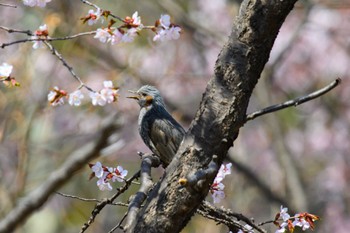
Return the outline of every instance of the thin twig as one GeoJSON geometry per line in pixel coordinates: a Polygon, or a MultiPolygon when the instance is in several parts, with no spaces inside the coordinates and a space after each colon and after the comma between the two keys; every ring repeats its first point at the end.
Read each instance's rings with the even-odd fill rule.
{"type": "Polygon", "coordinates": [[[89,87],[84,84],[79,76],[75,73],[73,69],[65,60],[62,56],[49,42],[45,41],[42,42],[52,51],[52,54],[56,56],[63,64],[69,71],[72,75],[80,84],[79,90],[80,89],[83,87],[92,92],[94,92],[94,90],[93,90],[89,87]]]}
{"type": "Polygon", "coordinates": [[[277,111],[281,110],[282,109],[287,108],[291,106],[297,106],[304,103],[321,96],[333,89],[341,83],[341,80],[342,79],[338,78],[331,83],[323,88],[316,91],[305,96],[302,96],[292,100],[287,101],[283,103],[270,106],[261,110],[251,113],[246,116],[246,118],[245,122],[247,122],[256,118],[263,115],[277,111]]]}
{"type": "Polygon", "coordinates": [[[7,31],[9,33],[17,33],[28,34],[26,35],[31,36],[33,35],[32,31],[28,30],[23,30],[13,29],[2,26],[0,26],[0,29],[7,31]]]}
{"type": "MultiPolygon", "coordinates": [[[[7,43],[4,43],[0,45],[1,48],[5,48],[5,47],[20,43],[32,42],[39,41],[52,41],[69,40],[74,39],[79,37],[88,35],[92,35],[96,33],[96,31],[89,31],[91,32],[87,32],[79,33],[74,35],[62,37],[54,38],[46,37],[48,38],[28,38],[15,41],[7,43]]],[[[8,31],[9,33],[13,32],[22,33],[32,36],[34,36],[33,35],[31,31],[24,31],[6,28],[6,30],[5,28],[0,26],[0,28],[5,30],[8,31]]]]}
{"type": "Polygon", "coordinates": [[[117,225],[111,229],[108,233],[112,233],[113,232],[117,229],[119,228],[123,229],[123,227],[121,226],[123,222],[126,218],[128,216],[128,212],[126,212],[123,217],[117,225]]]}
{"type": "MultiPolygon", "coordinates": [[[[93,199],[83,198],[78,196],[66,194],[59,192],[57,192],[55,193],[64,197],[75,199],[86,202],[89,202],[100,203],[104,200],[93,199]]],[[[111,205],[127,207],[130,206],[126,203],[120,202],[117,202],[113,203],[109,203],[109,205],[111,205]]]]}
{"type": "MultiPolygon", "coordinates": [[[[242,214],[232,212],[231,210],[225,209],[222,207],[216,207],[212,205],[208,202],[204,200],[198,209],[198,210],[203,211],[208,214],[205,217],[211,216],[210,217],[215,220],[215,218],[219,220],[219,221],[224,220],[226,221],[225,226],[228,222],[230,225],[228,226],[232,227],[236,227],[241,225],[236,221],[232,220],[232,218],[236,218],[238,221],[242,221],[249,225],[255,229],[259,232],[264,233],[266,233],[266,231],[257,225],[251,220],[247,217],[242,214]]],[[[203,213],[198,212],[201,214],[203,213]]]]}
{"type": "Polygon", "coordinates": [[[125,182],[124,186],[120,187],[117,189],[117,193],[113,195],[113,196],[109,198],[104,200],[96,205],[90,216],[89,220],[85,223],[83,225],[80,232],[81,233],[85,232],[94,221],[96,217],[106,205],[107,205],[114,202],[114,200],[128,189],[132,181],[140,176],[140,171],[138,171],[130,178],[125,182]]]}

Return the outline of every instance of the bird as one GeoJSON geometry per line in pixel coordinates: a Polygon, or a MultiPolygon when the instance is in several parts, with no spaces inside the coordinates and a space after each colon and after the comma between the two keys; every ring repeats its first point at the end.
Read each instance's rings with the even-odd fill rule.
{"type": "Polygon", "coordinates": [[[157,156],[158,156],[164,167],[167,167],[170,163],[175,155],[185,135],[185,131],[181,125],[176,121],[166,109],[163,99],[160,94],[160,93],[154,86],[144,85],[137,91],[128,91],[136,95],[126,97],[137,100],[140,107],[138,122],[138,127],[139,133],[143,141],[152,152],[157,156]]]}

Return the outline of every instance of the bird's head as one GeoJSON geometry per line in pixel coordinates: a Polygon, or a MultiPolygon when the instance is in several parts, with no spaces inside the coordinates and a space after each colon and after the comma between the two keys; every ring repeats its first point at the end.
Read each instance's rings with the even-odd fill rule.
{"type": "Polygon", "coordinates": [[[126,98],[129,98],[137,100],[141,108],[143,107],[147,107],[153,105],[165,107],[164,103],[159,91],[154,87],[149,85],[144,85],[137,91],[128,91],[134,94],[133,96],[129,96],[126,98]]]}

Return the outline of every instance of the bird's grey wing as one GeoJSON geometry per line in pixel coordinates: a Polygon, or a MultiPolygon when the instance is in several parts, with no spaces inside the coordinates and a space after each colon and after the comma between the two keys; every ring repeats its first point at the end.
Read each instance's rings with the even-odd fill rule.
{"type": "Polygon", "coordinates": [[[157,150],[161,160],[167,166],[171,161],[176,153],[185,133],[181,126],[176,127],[172,121],[162,118],[164,119],[156,119],[150,128],[150,138],[153,145],[157,150]]]}

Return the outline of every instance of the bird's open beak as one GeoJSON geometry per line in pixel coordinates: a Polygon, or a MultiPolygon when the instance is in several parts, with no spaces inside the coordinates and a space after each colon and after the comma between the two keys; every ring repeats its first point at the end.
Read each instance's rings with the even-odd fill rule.
{"type": "MultiPolygon", "coordinates": [[[[140,99],[138,95],[133,95],[135,96],[127,96],[127,98],[139,100],[140,99]]],[[[136,91],[128,90],[128,92],[135,94],[137,94],[137,92],[136,91]]]]}

